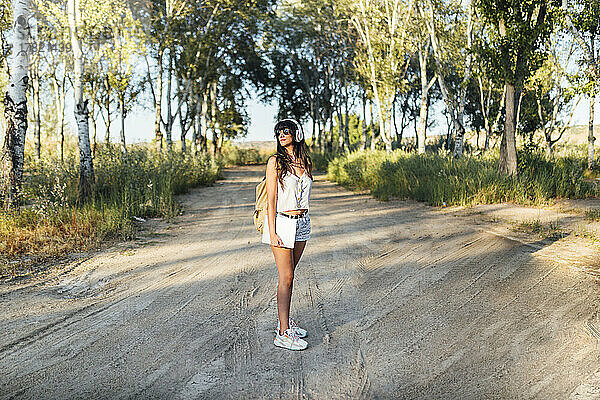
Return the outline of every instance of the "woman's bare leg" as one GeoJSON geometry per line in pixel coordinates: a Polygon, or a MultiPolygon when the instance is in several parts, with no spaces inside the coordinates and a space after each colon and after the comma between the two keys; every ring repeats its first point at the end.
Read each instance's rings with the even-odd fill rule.
{"type": "Polygon", "coordinates": [[[306,245],[306,241],[296,241],[294,247],[293,251],[294,261],[294,271],[302,255],[306,245]]]}
{"type": "Polygon", "coordinates": [[[292,291],[294,271],[294,250],[292,249],[271,246],[274,256],[278,272],[277,303],[278,313],[280,324],[280,334],[289,328],[289,314],[292,291]]]}

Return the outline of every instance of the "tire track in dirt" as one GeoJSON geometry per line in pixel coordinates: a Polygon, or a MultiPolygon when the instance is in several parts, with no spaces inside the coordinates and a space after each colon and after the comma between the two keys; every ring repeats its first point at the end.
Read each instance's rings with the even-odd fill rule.
{"type": "MultiPolygon", "coordinates": [[[[556,257],[565,241],[537,241],[529,237],[506,234],[459,211],[450,214],[412,202],[380,203],[364,195],[356,195],[319,178],[314,184],[311,204],[312,238],[297,269],[291,313],[308,332],[309,348],[302,352],[288,352],[272,345],[276,319],[276,271],[269,247],[260,243],[250,219],[254,190],[265,167],[247,167],[228,170],[226,180],[212,187],[199,189],[181,197],[187,212],[177,219],[163,242],[133,249],[131,255],[99,255],[71,270],[59,285],[33,288],[5,292],[2,304],[27,306],[51,295],[54,303],[64,307],[43,316],[43,307],[35,306],[43,327],[28,326],[20,336],[0,338],[0,398],[172,398],[176,399],[249,398],[339,399],[344,398],[562,398],[594,388],[599,336],[597,286],[556,257]]],[[[583,266],[573,249],[568,257],[583,266]]],[[[582,245],[571,237],[569,246],[582,245]]],[[[11,321],[0,319],[0,328],[11,321]]]]}
{"type": "MultiPolygon", "coordinates": [[[[73,311],[55,321],[3,346],[0,350],[0,360],[10,354],[9,350],[15,351],[36,341],[42,339],[52,333],[62,329],[71,328],[73,324],[97,315],[118,305],[122,302],[132,298],[141,296],[145,292],[150,292],[163,285],[167,286],[172,282],[180,281],[177,276],[186,273],[188,274],[188,281],[198,276],[202,271],[196,272],[190,275],[190,265],[184,263],[183,266],[177,266],[169,272],[165,280],[156,282],[126,294],[125,297],[110,299],[107,301],[101,301],[95,302],[84,307],[73,311]],[[83,316],[79,315],[99,304],[101,304],[100,307],[83,316]],[[74,317],[80,317],[76,320],[73,320],[74,317]]],[[[227,228],[233,229],[234,232],[231,238],[235,238],[241,229],[241,226],[235,225],[226,225],[227,228]]],[[[67,340],[74,336],[82,335],[85,331],[76,331],[64,339],[67,340]]],[[[137,278],[140,280],[157,272],[152,270],[137,278]]],[[[224,209],[218,209],[215,215],[225,215],[227,211],[224,209]]],[[[164,297],[171,297],[170,292],[162,295],[164,297]]],[[[71,272],[72,268],[66,272],[71,272]]],[[[109,319],[113,318],[109,314],[109,319]]],[[[228,202],[232,203],[231,198],[228,202]]],[[[79,261],[76,266],[81,264],[79,261]]]]}
{"type": "MultiPolygon", "coordinates": [[[[113,321],[116,312],[109,310],[122,302],[142,296],[145,292],[154,293],[158,287],[166,287],[168,291],[153,296],[146,301],[146,306],[137,311],[142,313],[153,307],[161,308],[169,304],[169,300],[180,297],[184,294],[183,285],[201,276],[207,268],[198,270],[196,265],[189,265],[185,264],[167,274],[167,279],[145,286],[134,292],[129,292],[127,296],[110,302],[93,311],[82,318],[74,321],[69,321],[72,316],[83,311],[79,309],[59,322],[68,322],[43,335],[39,335],[40,332],[36,332],[37,339],[41,339],[48,335],[60,330],[71,330],[68,334],[57,341],[58,346],[62,342],[70,340],[75,337],[85,336],[92,333],[102,319],[98,314],[105,312],[107,321],[113,321]],[[77,330],[71,325],[79,323],[83,320],[95,316],[97,325],[93,328],[83,326],[81,330],[77,330]],[[177,283],[179,286],[168,289],[172,283],[177,283]],[[182,275],[187,276],[183,280],[178,278],[182,275]]],[[[197,294],[180,301],[180,305],[162,321],[166,322],[174,317],[196,298],[197,294]]],[[[240,233],[242,225],[227,225],[231,231],[230,239],[234,239],[240,233]]],[[[209,266],[215,261],[223,261],[227,262],[230,260],[215,256],[207,260],[205,264],[209,266]]],[[[86,344],[91,345],[107,336],[103,335],[92,341],[88,340],[86,344]]],[[[81,351],[73,354],[69,357],[62,360],[62,362],[67,362],[78,355],[81,351]]],[[[229,240],[232,244],[221,250],[235,249],[235,245],[233,240],[229,240]]],[[[221,209],[216,212],[222,214],[227,213],[227,209],[221,209]]],[[[54,363],[47,366],[47,368],[59,366],[54,363]]],[[[84,311],[98,304],[94,303],[88,307],[84,311]]],[[[232,259],[236,257],[229,255],[232,259]]],[[[140,342],[134,345],[139,346],[140,342]]]]}

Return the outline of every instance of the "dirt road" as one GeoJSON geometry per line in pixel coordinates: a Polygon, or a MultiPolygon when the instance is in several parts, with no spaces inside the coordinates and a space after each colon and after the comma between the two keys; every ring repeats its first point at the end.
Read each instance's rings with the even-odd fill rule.
{"type": "Polygon", "coordinates": [[[481,215],[465,210],[434,209],[415,202],[396,201],[384,203],[348,191],[318,177],[313,188],[311,203],[312,237],[297,270],[291,314],[309,331],[309,348],[301,353],[274,348],[276,270],[270,249],[260,243],[251,221],[255,186],[264,170],[259,166],[228,169],[225,180],[182,196],[186,213],[150,237],[96,254],[60,273],[27,282],[0,286],[0,398],[53,399],[82,398],[97,399],[295,398],[299,399],[384,398],[496,399],[519,398],[600,398],[600,327],[598,283],[573,265],[592,267],[599,260],[597,248],[583,238],[541,239],[512,232],[500,223],[482,222],[481,215]]]}

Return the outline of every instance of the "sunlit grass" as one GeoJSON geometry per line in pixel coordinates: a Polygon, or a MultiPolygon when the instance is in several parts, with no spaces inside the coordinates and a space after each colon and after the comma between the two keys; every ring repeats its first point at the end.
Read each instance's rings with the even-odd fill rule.
{"type": "Polygon", "coordinates": [[[225,166],[234,166],[262,164],[265,164],[270,156],[276,152],[263,149],[245,148],[227,143],[223,147],[221,153],[222,161],[225,166]]]}
{"type": "Polygon", "coordinates": [[[594,221],[600,221],[600,209],[595,208],[592,208],[585,210],[585,215],[587,219],[594,221]]]}
{"type": "Polygon", "coordinates": [[[159,153],[150,148],[142,146],[132,146],[124,156],[117,147],[100,147],[94,160],[95,176],[91,199],[83,205],[78,201],[78,164],[75,155],[67,156],[64,165],[52,159],[33,160],[30,156],[26,160],[23,190],[25,205],[17,211],[0,214],[0,255],[5,259],[29,256],[36,258],[59,256],[71,252],[93,248],[110,239],[129,239],[135,235],[134,218],[162,217],[168,219],[178,214],[179,207],[174,195],[187,192],[192,187],[210,184],[220,177],[223,164],[204,154],[194,156],[177,152],[167,152],[159,153]]]}
{"type": "Polygon", "coordinates": [[[392,198],[408,198],[429,203],[436,206],[451,205],[468,205],[510,202],[521,204],[541,204],[556,198],[585,198],[598,196],[599,192],[596,186],[584,179],[585,160],[574,156],[566,156],[549,159],[540,153],[519,153],[518,178],[504,177],[498,173],[497,156],[493,154],[481,157],[466,156],[458,160],[449,155],[430,154],[418,155],[397,150],[390,153],[382,151],[358,151],[346,156],[337,157],[330,162],[328,168],[328,178],[345,186],[360,190],[369,190],[376,198],[384,200],[392,198]]]}

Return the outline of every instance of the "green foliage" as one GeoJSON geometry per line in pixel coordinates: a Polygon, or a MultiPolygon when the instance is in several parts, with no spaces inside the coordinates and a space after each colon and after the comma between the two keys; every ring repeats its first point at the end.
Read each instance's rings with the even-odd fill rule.
{"type": "Polygon", "coordinates": [[[100,149],[97,155],[95,171],[96,179],[94,190],[94,201],[100,205],[110,205],[121,208],[124,216],[131,217],[159,216],[168,218],[174,216],[178,210],[173,196],[178,194],[185,193],[192,187],[208,184],[213,182],[218,178],[221,167],[206,154],[202,154],[195,158],[191,154],[175,152],[159,153],[144,147],[132,148],[124,155],[114,147],[100,149]]]}
{"type": "Polygon", "coordinates": [[[518,87],[541,65],[546,57],[546,49],[543,45],[552,32],[561,13],[560,6],[560,1],[534,0],[515,1],[511,0],[474,0],[478,12],[486,23],[487,28],[485,34],[479,36],[475,46],[480,56],[480,61],[497,81],[507,81],[518,87]]]}
{"type": "Polygon", "coordinates": [[[571,77],[571,84],[578,92],[594,96],[600,89],[600,71],[598,68],[598,61],[600,53],[600,3],[596,0],[576,0],[565,3],[567,15],[572,19],[572,33],[577,39],[581,52],[581,58],[577,61],[581,68],[571,77]]]}
{"type": "Polygon", "coordinates": [[[397,150],[390,153],[379,151],[361,151],[338,157],[331,161],[328,168],[328,178],[350,188],[361,190],[368,190],[378,199],[387,200],[391,198],[408,198],[438,206],[451,205],[467,205],[506,202],[512,202],[524,204],[539,204],[555,198],[582,198],[600,195],[599,190],[582,178],[585,165],[584,159],[573,157],[562,157],[549,160],[543,154],[522,152],[519,156],[520,161],[518,177],[506,177],[498,173],[496,156],[454,158],[450,156],[429,154],[417,155],[397,150]]]}
{"type": "Polygon", "coordinates": [[[600,209],[594,208],[590,208],[585,211],[585,215],[587,219],[589,219],[593,221],[600,221],[600,209]]]}
{"type": "Polygon", "coordinates": [[[574,5],[574,7],[568,10],[572,13],[573,24],[578,31],[587,33],[594,36],[600,36],[600,3],[596,0],[577,0],[566,3],[570,3],[574,5]]]}
{"type": "Polygon", "coordinates": [[[314,151],[309,153],[313,163],[313,169],[317,171],[323,172],[327,172],[329,163],[336,158],[337,153],[333,152],[321,151],[314,151]]]}

